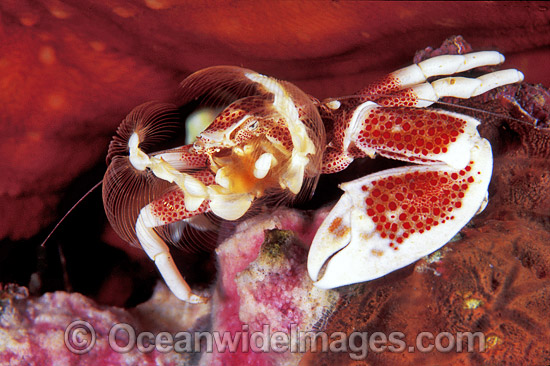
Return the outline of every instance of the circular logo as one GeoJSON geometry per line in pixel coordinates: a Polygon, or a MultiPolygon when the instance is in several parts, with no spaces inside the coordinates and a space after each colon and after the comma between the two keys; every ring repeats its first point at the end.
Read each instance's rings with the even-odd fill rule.
{"type": "Polygon", "coordinates": [[[64,338],[65,344],[69,351],[75,354],[83,354],[87,353],[94,347],[96,340],[96,334],[94,329],[91,324],[85,321],[81,320],[77,320],[69,324],[65,330],[64,338]]]}

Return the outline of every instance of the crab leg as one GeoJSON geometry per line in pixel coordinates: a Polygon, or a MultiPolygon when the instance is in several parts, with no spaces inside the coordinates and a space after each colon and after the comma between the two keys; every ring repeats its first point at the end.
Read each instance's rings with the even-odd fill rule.
{"type": "Polygon", "coordinates": [[[421,166],[398,168],[367,176],[340,186],[345,193],[321,226],[313,242],[308,260],[308,268],[313,279],[323,278],[315,285],[322,287],[334,287],[376,278],[404,266],[441,247],[470,220],[484,201],[492,171],[492,157],[490,144],[479,136],[476,129],[479,122],[474,118],[446,111],[411,108],[383,108],[372,101],[359,106],[353,115],[343,145],[345,149],[353,145],[365,155],[380,154],[391,158],[425,164],[421,166]],[[325,275],[320,277],[320,271],[328,260],[325,275]],[[357,268],[344,265],[347,261],[355,264],[357,268]],[[341,274],[342,270],[349,271],[347,275],[341,274]]]}
{"type": "MultiPolygon", "coordinates": [[[[449,136],[448,133],[456,134],[464,128],[457,129],[446,120],[461,119],[463,115],[444,112],[438,113],[412,108],[421,108],[429,106],[443,97],[470,98],[497,87],[522,81],[524,77],[522,73],[514,69],[504,70],[486,74],[474,79],[459,77],[451,77],[440,79],[430,83],[424,81],[431,76],[463,71],[479,66],[496,64],[503,61],[503,56],[496,52],[481,52],[472,54],[439,56],[399,70],[359,92],[360,100],[370,99],[355,107],[352,113],[341,113],[340,108],[347,108],[339,103],[333,103],[329,108],[333,109],[335,128],[332,139],[332,144],[324,154],[322,171],[324,174],[337,172],[346,168],[354,159],[367,156],[374,157],[376,153],[392,158],[420,163],[427,163],[440,160],[456,166],[459,160],[461,165],[466,163],[467,157],[460,157],[463,145],[454,143],[457,136],[449,136]],[[433,129],[424,131],[427,137],[436,137],[431,141],[414,137],[418,130],[427,125],[422,120],[432,124],[433,129]],[[447,155],[448,159],[434,156],[450,148],[456,153],[447,155]],[[407,121],[408,115],[420,115],[420,121],[407,121]],[[362,153],[350,150],[353,143],[360,147],[362,153]],[[464,63],[452,62],[450,67],[444,63],[450,58],[464,63]],[[412,147],[411,142],[426,143],[412,147]],[[403,148],[409,151],[403,156],[403,148]],[[409,154],[416,150],[414,157],[409,154]],[[455,131],[446,131],[449,127],[455,131]],[[442,140],[446,146],[441,146],[442,140]]],[[[468,135],[477,134],[475,127],[479,122],[473,119],[467,124],[468,135]]]]}
{"type": "Polygon", "coordinates": [[[181,156],[187,158],[186,147],[178,149],[174,152],[166,152],[150,156],[143,152],[139,147],[139,140],[136,133],[129,139],[130,161],[137,170],[141,170],[150,169],[156,177],[178,185],[179,188],[183,191],[186,210],[195,211],[206,199],[210,200],[210,208],[217,215],[224,219],[230,220],[234,220],[240,217],[247,211],[251,204],[253,199],[252,195],[247,193],[237,194],[232,194],[222,186],[213,184],[216,180],[207,185],[192,175],[178,170],[173,166],[178,166],[183,169],[204,167],[204,159],[201,157],[191,159],[182,159],[181,156]],[[179,150],[184,149],[183,155],[179,150]]]}
{"type": "Polygon", "coordinates": [[[150,169],[156,177],[178,185],[174,190],[155,200],[141,209],[135,225],[136,235],[140,244],[146,253],[154,262],[169,288],[179,299],[192,303],[207,302],[206,298],[193,294],[188,284],[181,275],[170,254],[168,247],[153,228],[171,223],[192,218],[205,212],[212,211],[221,217],[228,219],[234,219],[240,217],[250,206],[251,201],[247,195],[240,194],[228,195],[223,187],[215,185],[216,177],[210,170],[202,170],[192,174],[180,172],[180,170],[205,168],[207,160],[204,155],[193,154],[191,146],[187,146],[159,153],[149,156],[139,148],[139,136],[134,133],[129,140],[128,145],[130,155],[129,159],[132,165],[138,170],[150,169]]]}
{"type": "Polygon", "coordinates": [[[467,223],[483,204],[492,172],[491,146],[487,140],[478,138],[471,150],[470,160],[464,168],[456,169],[442,163],[431,165],[396,168],[367,176],[341,185],[344,194],[320,227],[313,241],[308,258],[308,270],[317,287],[330,288],[375,279],[411,263],[443,246],[467,223]]]}
{"type": "Polygon", "coordinates": [[[425,82],[429,77],[438,76],[451,75],[483,66],[496,65],[503,63],[505,59],[503,55],[495,51],[483,51],[460,55],[443,55],[434,57],[413,65],[408,66],[391,73],[381,80],[368,86],[357,94],[368,96],[371,101],[375,96],[381,96],[425,82]]]}
{"type": "Polygon", "coordinates": [[[191,289],[185,280],[181,275],[169,251],[168,247],[155,231],[153,228],[192,217],[208,211],[208,205],[204,202],[196,211],[189,211],[185,209],[184,198],[183,191],[176,189],[142,208],[138,217],[135,228],[138,239],[142,247],[147,254],[154,262],[165,281],[167,285],[175,296],[182,300],[192,303],[202,303],[207,301],[207,298],[192,293],[191,289]]]}
{"type": "Polygon", "coordinates": [[[523,80],[523,73],[513,69],[499,71],[483,75],[477,78],[451,77],[439,79],[430,83],[426,82],[429,77],[451,75],[483,66],[496,65],[504,62],[504,56],[496,51],[484,51],[461,55],[445,55],[434,57],[416,64],[403,68],[391,73],[381,80],[361,90],[357,95],[364,95],[364,100],[376,101],[378,104],[389,107],[397,106],[424,107],[431,105],[439,99],[446,96],[461,98],[468,98],[482,94],[491,89],[523,80]]]}
{"type": "MultiPolygon", "coordinates": [[[[183,194],[180,190],[170,193],[173,197],[164,197],[159,200],[149,204],[141,209],[136,224],[136,234],[143,249],[154,262],[167,285],[175,296],[182,300],[192,303],[199,303],[206,302],[207,298],[192,293],[191,289],[180,273],[170,253],[168,247],[155,231],[154,227],[163,225],[172,220],[170,215],[157,213],[157,209],[154,207],[169,202],[172,204],[183,204],[183,194]],[[165,219],[170,216],[169,220],[165,219]]],[[[206,211],[206,205],[202,205],[198,211],[181,213],[182,211],[177,212],[180,217],[188,217],[202,213],[206,211]]]]}
{"type": "Polygon", "coordinates": [[[477,78],[453,77],[442,78],[429,83],[428,82],[417,84],[408,88],[400,90],[392,94],[376,99],[376,102],[386,107],[405,106],[423,108],[431,105],[444,97],[453,97],[465,99],[479,95],[497,87],[518,82],[523,80],[523,74],[515,69],[507,69],[483,75],[477,78]]]}
{"type": "Polygon", "coordinates": [[[129,159],[132,165],[138,170],[150,169],[158,178],[178,184],[174,189],[148,204],[141,209],[135,225],[136,235],[141,246],[147,254],[154,262],[170,290],[180,299],[192,303],[204,303],[208,299],[192,293],[191,289],[180,273],[174,261],[164,240],[155,232],[154,228],[171,223],[188,219],[209,211],[210,209],[205,199],[206,186],[214,183],[215,177],[209,170],[204,170],[191,174],[183,173],[178,170],[205,168],[207,158],[202,155],[193,154],[189,145],[149,156],[139,148],[139,137],[135,132],[129,140],[128,147],[130,154],[129,159]]]}

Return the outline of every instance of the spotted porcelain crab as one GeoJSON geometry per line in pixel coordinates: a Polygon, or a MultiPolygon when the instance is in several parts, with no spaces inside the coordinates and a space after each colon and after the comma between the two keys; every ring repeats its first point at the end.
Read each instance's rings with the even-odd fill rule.
{"type": "Polygon", "coordinates": [[[466,115],[426,108],[442,97],[470,98],[499,86],[522,81],[523,75],[517,70],[497,71],[472,79],[452,75],[474,68],[503,63],[504,57],[496,51],[438,56],[394,72],[349,98],[320,102],[308,96],[293,84],[238,67],[212,67],[196,72],[181,83],[180,105],[216,111],[212,122],[193,143],[162,150],[152,144],[175,135],[182,123],[183,107],[155,102],[136,107],[124,120],[111,143],[108,156],[109,166],[103,182],[104,205],[110,222],[121,237],[133,244],[141,246],[155,263],[170,289],[178,298],[193,303],[206,301],[205,297],[194,294],[176,267],[166,244],[200,239],[202,234],[219,229],[221,222],[239,220],[267,206],[306,199],[312,195],[320,175],[342,171],[356,158],[382,156],[415,164],[379,172],[339,185],[344,193],[319,228],[311,246],[308,259],[308,273],[318,287],[329,288],[375,279],[407,265],[438,249],[451,239],[487,203],[487,190],[492,172],[491,145],[475,130],[480,121],[466,115]],[[428,83],[428,77],[451,75],[428,83]]]}

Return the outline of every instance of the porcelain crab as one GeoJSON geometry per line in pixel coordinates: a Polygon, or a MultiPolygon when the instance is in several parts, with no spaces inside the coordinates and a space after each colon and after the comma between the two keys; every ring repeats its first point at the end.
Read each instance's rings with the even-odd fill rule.
{"type": "Polygon", "coordinates": [[[208,68],[192,74],[181,83],[181,104],[215,111],[212,123],[190,144],[160,150],[150,144],[173,135],[182,122],[182,110],[174,105],[153,102],[137,107],[124,120],[111,143],[108,156],[109,166],[103,182],[104,204],[109,221],[122,238],[135,245],[140,245],[154,262],[171,290],[180,299],[193,303],[207,301],[205,297],[193,293],[173,261],[167,244],[198,237],[185,234],[188,228],[200,233],[218,229],[221,220],[239,220],[265,206],[287,203],[312,196],[320,175],[342,171],[356,158],[382,156],[415,164],[375,173],[340,185],[344,193],[319,228],[311,246],[308,259],[308,272],[317,287],[331,288],[375,279],[407,265],[436,250],[448,242],[487,203],[487,190],[492,172],[491,145],[475,130],[480,121],[468,116],[427,107],[443,97],[471,98],[499,86],[519,82],[524,78],[521,72],[512,69],[492,72],[473,79],[453,75],[475,68],[503,63],[504,58],[499,52],[487,51],[467,54],[438,56],[396,71],[348,98],[319,101],[307,95],[293,84],[238,67],[222,66],[208,68]],[[427,82],[437,76],[449,76],[427,82]]]}

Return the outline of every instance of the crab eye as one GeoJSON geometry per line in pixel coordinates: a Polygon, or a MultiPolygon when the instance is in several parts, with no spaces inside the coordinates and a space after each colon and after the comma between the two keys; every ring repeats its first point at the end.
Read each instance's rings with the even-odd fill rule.
{"type": "Polygon", "coordinates": [[[247,128],[249,131],[253,131],[257,129],[259,124],[257,120],[255,121],[249,125],[248,124],[247,128]]]}
{"type": "Polygon", "coordinates": [[[204,147],[205,146],[203,141],[199,139],[198,138],[195,142],[194,140],[193,146],[194,150],[199,151],[201,151],[204,147]]]}

